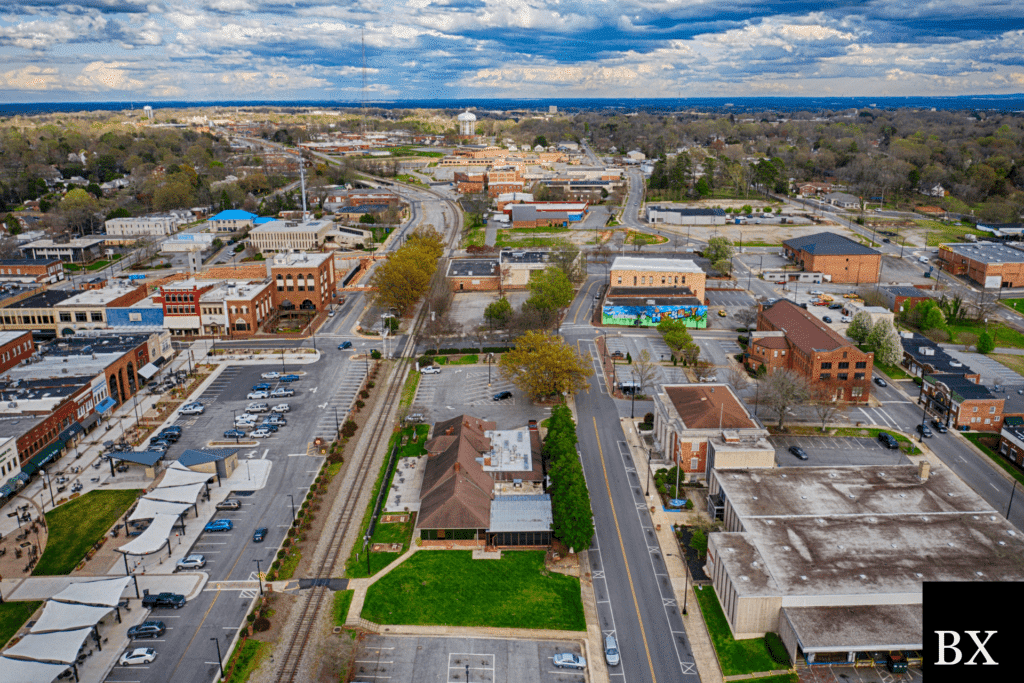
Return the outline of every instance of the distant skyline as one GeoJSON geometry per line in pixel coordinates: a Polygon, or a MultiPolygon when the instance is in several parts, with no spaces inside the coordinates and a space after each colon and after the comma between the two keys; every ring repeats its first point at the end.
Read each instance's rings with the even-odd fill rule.
{"type": "Polygon", "coordinates": [[[357,0],[335,5],[305,0],[4,0],[0,17],[0,102],[214,100],[361,100],[363,78],[361,40],[365,35],[367,100],[456,98],[582,97],[941,96],[1024,93],[1024,0],[948,0],[932,3],[910,0],[834,1],[826,5],[798,0],[742,0],[712,5],[705,0],[357,0]]]}

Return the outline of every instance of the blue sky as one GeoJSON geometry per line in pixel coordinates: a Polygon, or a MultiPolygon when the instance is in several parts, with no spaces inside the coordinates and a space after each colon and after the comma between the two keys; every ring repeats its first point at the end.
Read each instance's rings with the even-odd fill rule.
{"type": "Polygon", "coordinates": [[[952,95],[1024,92],[1024,0],[833,0],[827,3],[769,0],[498,0],[350,0],[335,5],[306,0],[3,0],[0,10],[0,100],[9,102],[134,100],[331,99],[359,101],[362,81],[361,39],[365,37],[368,99],[499,97],[855,96],[952,95]]]}

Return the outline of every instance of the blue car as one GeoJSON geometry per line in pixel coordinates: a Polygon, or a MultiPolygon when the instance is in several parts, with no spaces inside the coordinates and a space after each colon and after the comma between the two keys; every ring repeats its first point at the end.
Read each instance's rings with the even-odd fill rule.
{"type": "Polygon", "coordinates": [[[292,374],[284,375],[279,378],[279,381],[287,383],[292,382],[298,381],[300,378],[300,376],[292,374]]]}
{"type": "Polygon", "coordinates": [[[224,432],[224,438],[244,438],[247,434],[241,430],[233,429],[224,432]]]}
{"type": "Polygon", "coordinates": [[[274,433],[278,431],[279,426],[275,423],[264,421],[259,424],[258,427],[260,429],[264,429],[274,433]]]}
{"type": "Polygon", "coordinates": [[[271,384],[263,382],[265,383],[260,383],[253,386],[252,391],[269,391],[271,388],[271,384]]]}
{"type": "Polygon", "coordinates": [[[204,528],[204,532],[224,532],[231,531],[233,527],[232,521],[228,519],[220,519],[209,522],[204,528]]]}
{"type": "Polygon", "coordinates": [[[266,527],[262,527],[256,529],[253,535],[253,542],[262,542],[265,538],[268,531],[266,527]]]}
{"type": "Polygon", "coordinates": [[[340,350],[343,350],[352,348],[352,342],[348,341],[343,341],[343,342],[339,344],[337,348],[340,350]]]}

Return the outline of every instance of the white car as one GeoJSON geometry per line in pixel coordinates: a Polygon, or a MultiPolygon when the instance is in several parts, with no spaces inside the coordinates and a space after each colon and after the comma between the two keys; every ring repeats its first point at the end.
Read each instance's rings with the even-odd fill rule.
{"type": "Polygon", "coordinates": [[[200,554],[192,554],[180,560],[176,563],[175,571],[197,569],[204,567],[206,563],[205,557],[200,554]]]}
{"type": "Polygon", "coordinates": [[[257,416],[251,415],[246,413],[238,416],[235,418],[234,422],[236,426],[250,426],[255,424],[257,420],[257,416]]]}
{"type": "Polygon", "coordinates": [[[205,410],[204,406],[200,405],[196,406],[190,405],[180,408],[179,413],[181,415],[199,415],[203,414],[205,410]]]}
{"type": "Polygon", "coordinates": [[[586,659],[580,656],[572,653],[558,653],[553,656],[553,665],[559,668],[586,669],[586,659]]]}
{"type": "Polygon", "coordinates": [[[848,316],[841,316],[840,321],[842,323],[850,323],[852,322],[852,318],[848,316]]]}
{"type": "Polygon", "coordinates": [[[276,398],[283,397],[287,397],[294,396],[295,393],[293,389],[283,387],[275,389],[270,393],[270,397],[276,398]]]}
{"type": "Polygon", "coordinates": [[[440,374],[442,368],[435,366],[428,366],[420,369],[421,374],[440,374]]]}
{"type": "Polygon", "coordinates": [[[262,391],[253,391],[248,393],[246,397],[249,400],[254,400],[265,399],[269,398],[270,394],[268,392],[260,390],[262,391]]]}
{"type": "Polygon", "coordinates": [[[128,650],[121,656],[118,663],[122,666],[126,666],[140,664],[149,664],[156,660],[157,652],[152,648],[135,648],[137,649],[128,650]]]}
{"type": "Polygon", "coordinates": [[[273,435],[271,431],[263,428],[259,428],[252,431],[249,435],[250,438],[268,438],[273,435]]]}
{"type": "Polygon", "coordinates": [[[261,379],[277,379],[282,375],[278,372],[272,371],[270,372],[266,372],[261,374],[261,379]]]}
{"type": "Polygon", "coordinates": [[[288,403],[284,403],[273,406],[270,412],[282,413],[290,411],[290,407],[288,403]]]}

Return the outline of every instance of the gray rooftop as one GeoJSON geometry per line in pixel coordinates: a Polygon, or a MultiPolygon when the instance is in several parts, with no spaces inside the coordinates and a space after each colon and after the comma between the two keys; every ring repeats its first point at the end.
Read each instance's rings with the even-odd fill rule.
{"type": "Polygon", "coordinates": [[[675,213],[684,216],[725,216],[724,210],[720,208],[686,208],[666,206],[651,206],[649,210],[654,211],[675,213]]]}
{"type": "Polygon", "coordinates": [[[10,304],[5,308],[15,309],[51,308],[55,305],[79,294],[79,292],[72,290],[58,290],[54,289],[40,292],[18,302],[10,304]]]}
{"type": "Polygon", "coordinates": [[[930,297],[934,294],[929,290],[925,290],[910,286],[890,286],[880,288],[884,291],[887,292],[896,297],[930,297]]]}
{"type": "Polygon", "coordinates": [[[489,532],[513,532],[550,531],[552,526],[551,498],[546,494],[539,495],[523,495],[497,496],[492,500],[490,510],[490,525],[489,532]]]}
{"type": "Polygon", "coordinates": [[[1008,263],[1017,263],[1024,262],[1024,249],[1008,244],[992,243],[943,244],[941,248],[948,249],[958,255],[972,260],[989,264],[1008,263]]]}
{"type": "Polygon", "coordinates": [[[448,275],[450,277],[485,277],[496,276],[498,273],[498,259],[454,259],[450,261],[448,275]]]}
{"type": "Polygon", "coordinates": [[[824,607],[785,607],[782,611],[782,618],[789,621],[798,637],[803,652],[834,652],[854,645],[858,651],[920,650],[923,646],[923,609],[921,604],[905,604],[901,605],[867,605],[824,607]]]}
{"type": "Polygon", "coordinates": [[[844,236],[828,232],[824,232],[806,236],[791,238],[783,241],[783,245],[794,250],[803,251],[813,255],[880,255],[878,251],[874,250],[844,236]]]}

